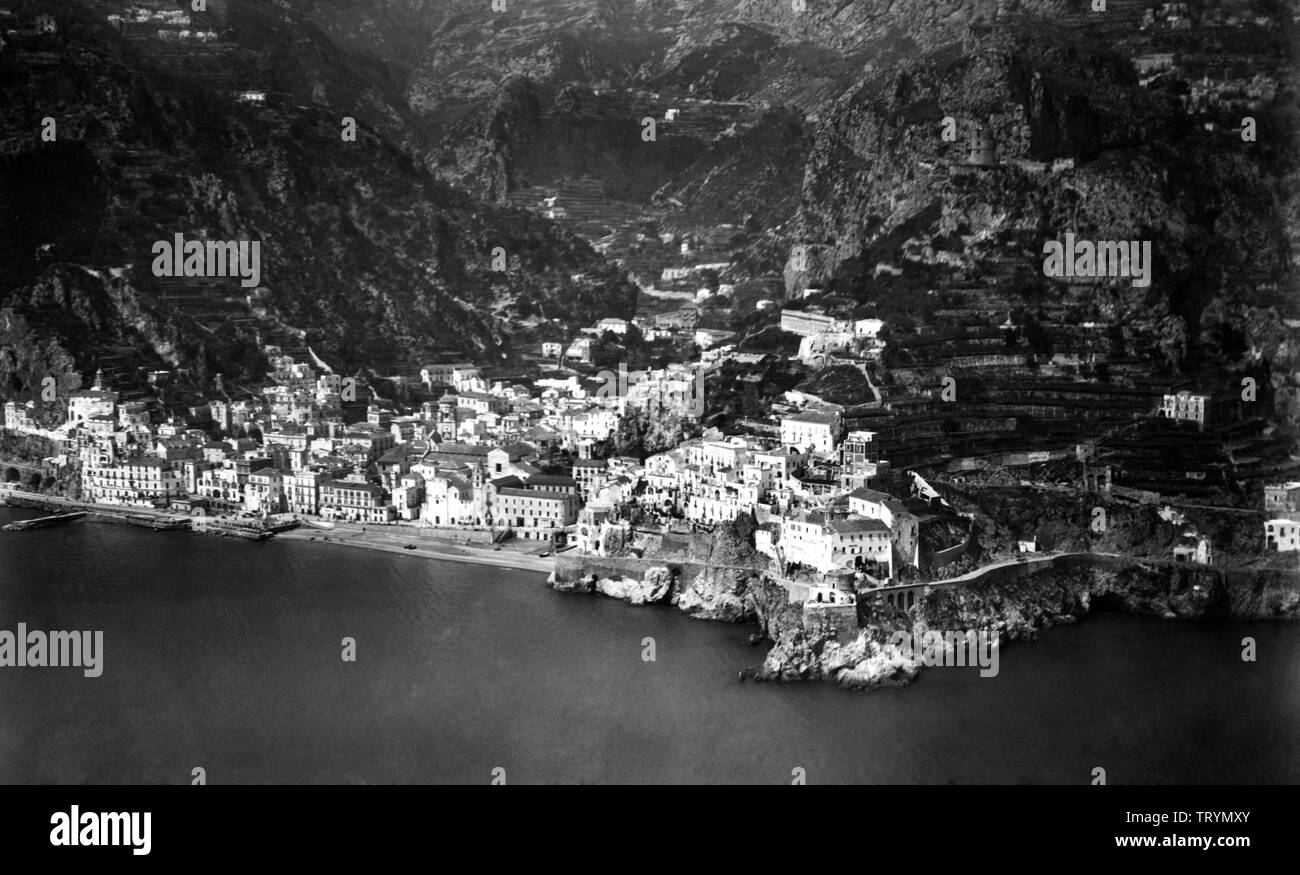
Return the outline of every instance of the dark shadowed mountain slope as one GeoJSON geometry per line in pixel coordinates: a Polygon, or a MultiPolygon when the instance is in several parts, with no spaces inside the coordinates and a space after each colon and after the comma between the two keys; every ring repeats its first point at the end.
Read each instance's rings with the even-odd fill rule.
{"type": "Polygon", "coordinates": [[[1274,184],[1276,169],[1249,151],[1255,146],[1230,131],[1209,132],[1186,117],[1172,92],[1140,88],[1127,60],[1026,23],[1010,29],[975,29],[964,41],[920,54],[913,62],[882,71],[846,93],[826,118],[807,161],[798,226],[807,254],[807,269],[787,272],[791,288],[818,284],[862,302],[880,300],[924,310],[926,290],[939,275],[963,277],[1009,295],[1014,305],[1037,307],[1065,296],[1068,283],[1043,276],[1043,244],[1072,232],[1081,240],[1151,242],[1153,266],[1148,288],[1119,279],[1097,288],[1093,318],[1122,325],[1131,349],[1153,351],[1169,367],[1242,366],[1249,348],[1277,353],[1276,285],[1289,277],[1285,192],[1274,184]],[[1220,328],[1225,321],[1238,321],[1248,337],[1247,350],[1222,348],[1220,328]],[[987,166],[972,166],[971,139],[987,136],[987,166]],[[953,118],[958,136],[951,143],[942,137],[945,116],[953,118]],[[901,269],[903,280],[885,281],[901,269]]]}
{"type": "MultiPolygon", "coordinates": [[[[29,391],[53,360],[85,371],[133,346],[140,361],[187,369],[199,379],[214,371],[249,380],[260,376],[259,343],[309,344],[329,362],[345,369],[401,366],[443,350],[486,351],[507,343],[509,331],[540,318],[564,318],[580,323],[607,315],[632,315],[635,291],[582,243],[534,216],[484,204],[437,181],[361,118],[356,143],[342,140],[342,111],[323,102],[348,62],[316,33],[309,48],[289,50],[303,38],[296,28],[282,29],[272,18],[240,18],[244,3],[231,3],[232,30],[218,46],[188,46],[179,60],[171,44],[121,35],[104,21],[113,4],[69,2],[58,7],[59,33],[21,38],[0,54],[0,118],[5,135],[0,160],[0,239],[5,267],[0,302],[15,318],[6,330],[28,332],[11,343],[49,350],[36,360],[0,362],[0,379],[10,391],[29,391]],[[261,286],[241,289],[238,278],[160,279],[151,274],[151,244],[174,236],[261,241],[261,286]],[[257,87],[268,92],[264,103],[237,101],[230,89],[257,87]],[[57,141],[44,143],[38,135],[45,117],[57,121],[57,141]],[[507,255],[507,270],[492,270],[497,246],[507,255]],[[294,57],[259,67],[259,57],[294,57]],[[229,75],[223,79],[214,69],[219,58],[229,75]]],[[[368,83],[357,79],[348,86],[363,94],[368,83]]]]}

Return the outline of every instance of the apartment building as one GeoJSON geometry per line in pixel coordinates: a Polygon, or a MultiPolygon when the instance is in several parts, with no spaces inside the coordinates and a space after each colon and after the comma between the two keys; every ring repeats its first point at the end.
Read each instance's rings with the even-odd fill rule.
{"type": "Polygon", "coordinates": [[[282,480],[285,509],[288,513],[314,515],[319,512],[320,500],[320,485],[328,476],[322,471],[300,470],[283,476],[282,480]]]}
{"type": "Polygon", "coordinates": [[[330,480],[323,480],[320,485],[320,514],[330,519],[367,523],[380,523],[396,521],[396,509],[385,501],[385,490],[377,484],[330,480]]]}
{"type": "Polygon", "coordinates": [[[274,467],[267,467],[249,473],[244,492],[245,508],[248,512],[274,514],[283,512],[286,504],[283,487],[283,474],[274,467]]]}
{"type": "Polygon", "coordinates": [[[493,490],[492,518],[495,525],[509,527],[517,537],[533,540],[549,540],[576,522],[581,502],[580,497],[572,493],[520,487],[500,486],[493,490]]]}
{"type": "Polygon", "coordinates": [[[180,476],[167,462],[156,458],[138,458],[103,467],[88,467],[83,470],[82,489],[94,502],[127,505],[151,505],[155,503],[183,497],[185,493],[180,476]]]}
{"type": "Polygon", "coordinates": [[[828,454],[833,452],[840,435],[841,419],[837,412],[803,411],[791,416],[784,417],[781,422],[781,439],[783,444],[820,454],[828,454]]]}

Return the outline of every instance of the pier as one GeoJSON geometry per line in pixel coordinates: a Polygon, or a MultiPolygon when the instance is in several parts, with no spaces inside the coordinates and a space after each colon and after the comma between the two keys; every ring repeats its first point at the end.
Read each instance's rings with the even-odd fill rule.
{"type": "Polygon", "coordinates": [[[85,517],[87,512],[81,511],[67,513],[55,514],[48,516],[27,520],[15,521],[2,527],[7,531],[24,531],[30,529],[46,527],[57,525],[85,517]]]}
{"type": "Polygon", "coordinates": [[[269,539],[276,533],[270,529],[262,526],[246,525],[221,519],[201,518],[193,521],[191,530],[195,532],[220,536],[262,541],[269,539]]]}

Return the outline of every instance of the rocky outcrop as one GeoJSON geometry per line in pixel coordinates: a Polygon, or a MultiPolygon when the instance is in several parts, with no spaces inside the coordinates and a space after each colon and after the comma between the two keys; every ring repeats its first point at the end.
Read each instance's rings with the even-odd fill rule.
{"type": "Polygon", "coordinates": [[[1136,564],[1124,570],[1100,567],[1055,570],[1017,580],[977,583],[968,587],[933,591],[910,613],[879,606],[862,607],[863,627],[848,641],[809,626],[793,610],[775,612],[766,632],[774,643],[761,665],[749,673],[756,680],[827,680],[855,690],[907,683],[923,669],[922,659],[893,642],[894,633],[958,632],[975,629],[997,634],[1000,644],[1034,639],[1046,627],[1073,623],[1097,609],[1112,609],[1176,619],[1232,618],[1300,620],[1300,583],[1295,574],[1272,571],[1218,573],[1196,568],[1136,564]]]}
{"type": "Polygon", "coordinates": [[[1300,573],[1277,569],[1228,570],[1134,560],[1102,555],[1062,556],[1041,565],[999,567],[963,586],[930,590],[911,611],[899,610],[865,596],[857,607],[790,603],[786,589],[747,546],[744,525],[719,527],[712,536],[692,543],[699,553],[676,574],[666,566],[647,565],[637,578],[631,574],[636,560],[598,557],[570,557],[550,576],[549,585],[560,592],[599,593],[638,605],[669,602],[692,617],[727,622],[756,622],[759,636],[772,643],[762,663],[743,674],[757,680],[823,680],[856,690],[909,683],[924,667],[923,655],[899,646],[895,633],[907,632],[914,636],[972,630],[995,634],[1000,645],[1035,639],[1044,628],[1075,622],[1096,610],[1115,610],[1188,620],[1218,617],[1255,620],[1300,620],[1300,573]]]}
{"type": "Polygon", "coordinates": [[[636,606],[660,603],[667,600],[672,590],[674,579],[672,572],[667,567],[652,567],[646,569],[640,578],[623,575],[609,575],[597,572],[576,576],[565,576],[553,571],[548,580],[548,585],[558,592],[588,594],[595,593],[622,600],[636,606]]]}
{"type": "Polygon", "coordinates": [[[755,603],[751,592],[757,573],[689,564],[681,576],[666,566],[650,565],[636,571],[627,560],[602,562],[599,558],[589,558],[579,564],[577,570],[554,571],[548,579],[548,585],[559,593],[597,593],[638,605],[668,602],[693,618],[729,622],[742,622],[756,618],[755,603]]]}
{"type": "Polygon", "coordinates": [[[751,675],[758,680],[833,680],[843,686],[858,689],[866,689],[886,685],[902,685],[913,679],[921,669],[920,664],[897,647],[874,639],[866,630],[848,641],[827,640],[798,629],[785,636],[770,649],[761,668],[751,675]]]}
{"type": "Polygon", "coordinates": [[[720,525],[712,534],[692,536],[682,550],[661,548],[641,558],[633,556],[606,557],[586,555],[556,556],[556,569],[547,581],[553,589],[563,592],[597,592],[637,604],[667,601],[693,618],[729,622],[740,622],[759,619],[774,597],[764,578],[769,559],[753,550],[753,518],[743,517],[742,521],[720,525]]]}
{"type": "Polygon", "coordinates": [[[448,182],[501,201],[510,190],[531,185],[560,186],[565,180],[596,176],[601,182],[604,195],[618,201],[648,202],[654,192],[690,166],[709,146],[702,137],[665,135],[650,144],[642,139],[642,118],[662,119],[667,105],[633,95],[605,94],[598,97],[589,90],[572,88],[560,92],[518,75],[506,78],[479,113],[467,116],[451,128],[443,146],[429,155],[429,167],[448,182]]]}
{"type": "Polygon", "coordinates": [[[753,618],[753,608],[745,596],[750,580],[748,573],[728,569],[707,568],[683,585],[673,594],[672,603],[680,610],[694,618],[731,622],[741,622],[753,618]]]}
{"type": "Polygon", "coordinates": [[[609,578],[598,578],[594,585],[594,591],[610,597],[626,601],[632,605],[642,605],[662,602],[668,596],[672,586],[672,575],[666,567],[649,568],[641,579],[626,577],[613,579],[609,578]]]}

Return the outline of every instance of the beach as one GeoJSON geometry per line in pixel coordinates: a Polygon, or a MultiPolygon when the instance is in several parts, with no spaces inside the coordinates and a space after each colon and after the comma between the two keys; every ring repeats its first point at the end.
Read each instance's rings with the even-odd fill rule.
{"type": "Polygon", "coordinates": [[[302,527],[277,534],[276,539],[322,542],[438,560],[470,563],[545,573],[549,574],[553,569],[553,558],[540,556],[529,550],[542,551],[549,549],[544,541],[530,544],[506,543],[498,551],[491,546],[456,543],[443,539],[436,539],[423,534],[418,527],[366,526],[338,524],[333,530],[322,530],[302,527]],[[416,549],[406,549],[407,544],[414,544],[416,549]]]}
{"type": "MultiPolygon", "coordinates": [[[[496,550],[490,545],[477,545],[430,537],[418,526],[368,525],[363,528],[360,524],[336,523],[334,528],[327,530],[304,527],[276,533],[276,539],[337,544],[383,552],[388,552],[430,559],[469,563],[550,574],[554,567],[552,558],[536,554],[553,549],[548,542],[508,542],[496,550]],[[405,549],[407,544],[415,544],[415,549],[405,549]]],[[[19,490],[6,485],[0,492],[0,499],[8,497],[28,505],[42,505],[52,510],[80,510],[110,518],[122,518],[128,515],[150,516],[161,522],[182,519],[185,515],[149,508],[98,504],[19,490]]]]}

